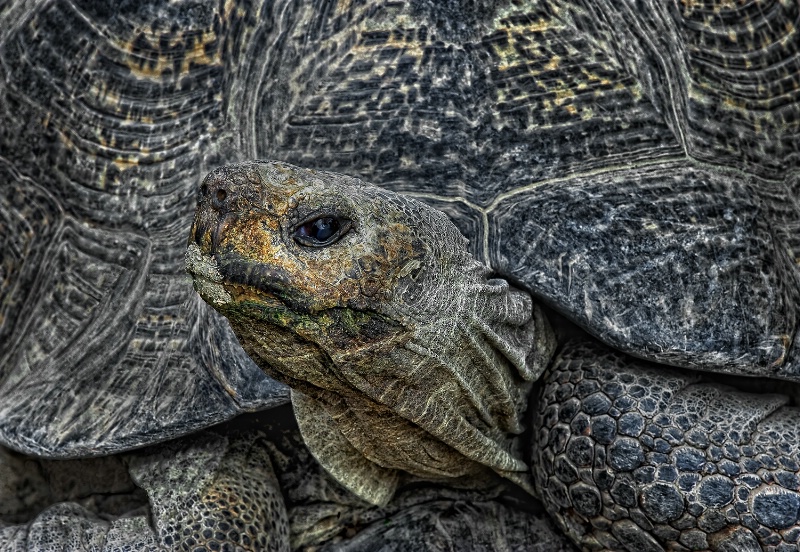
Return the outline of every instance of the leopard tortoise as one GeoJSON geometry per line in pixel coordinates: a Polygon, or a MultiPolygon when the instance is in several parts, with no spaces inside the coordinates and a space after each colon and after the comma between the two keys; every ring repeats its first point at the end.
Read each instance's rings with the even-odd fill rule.
{"type": "Polygon", "coordinates": [[[289,383],[300,431],[313,455],[346,489],[383,506],[409,477],[485,487],[501,476],[540,498],[563,532],[585,550],[788,549],[799,540],[797,412],[789,405],[797,377],[798,133],[798,6],[791,2],[410,2],[297,2],[7,3],[2,9],[0,168],[8,182],[2,195],[3,235],[0,440],[15,450],[50,457],[79,457],[113,453],[174,438],[242,413],[285,402],[287,391],[263,372],[289,383]],[[251,363],[220,316],[194,296],[182,270],[184,244],[202,175],[212,168],[255,158],[281,159],[219,168],[204,181],[186,262],[203,297],[229,317],[251,363]],[[554,335],[548,320],[564,318],[554,335]]]}

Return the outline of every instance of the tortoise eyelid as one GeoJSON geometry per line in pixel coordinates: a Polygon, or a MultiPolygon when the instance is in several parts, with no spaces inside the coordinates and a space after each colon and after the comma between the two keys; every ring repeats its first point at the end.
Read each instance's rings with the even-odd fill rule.
{"type": "Polygon", "coordinates": [[[331,214],[318,214],[296,225],[292,232],[295,242],[304,247],[326,247],[332,245],[337,242],[349,232],[353,226],[353,221],[346,218],[331,214]]]}

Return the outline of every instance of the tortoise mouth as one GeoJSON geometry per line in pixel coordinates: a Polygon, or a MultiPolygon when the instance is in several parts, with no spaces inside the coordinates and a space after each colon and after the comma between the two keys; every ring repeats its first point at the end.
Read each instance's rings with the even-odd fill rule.
{"type": "Polygon", "coordinates": [[[264,303],[284,309],[296,307],[298,302],[291,283],[291,278],[287,272],[243,257],[235,252],[225,252],[214,256],[204,251],[194,243],[190,243],[186,256],[186,270],[192,277],[196,291],[208,302],[218,309],[224,310],[236,303],[251,302],[264,303]]]}
{"type": "Polygon", "coordinates": [[[213,256],[216,261],[223,285],[245,286],[266,295],[281,300],[290,308],[299,307],[296,294],[292,285],[292,277],[287,271],[266,264],[253,261],[233,252],[226,251],[217,253],[213,256]]]}

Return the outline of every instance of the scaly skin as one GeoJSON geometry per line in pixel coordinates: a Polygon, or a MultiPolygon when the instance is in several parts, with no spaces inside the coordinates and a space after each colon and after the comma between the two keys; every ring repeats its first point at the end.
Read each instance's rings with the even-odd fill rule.
{"type": "Polygon", "coordinates": [[[797,407],[787,407],[788,397],[778,394],[750,393],[706,381],[701,373],[669,368],[629,358],[594,342],[568,342],[545,376],[546,382],[538,396],[534,425],[537,430],[532,461],[538,492],[562,529],[586,550],[659,551],[663,550],[778,551],[797,549],[800,504],[800,432],[797,407]]]}
{"type": "MultiPolygon", "coordinates": [[[[2,523],[0,527],[0,549],[36,552],[63,550],[86,552],[105,552],[132,550],[144,552],[218,550],[237,552],[288,552],[290,548],[289,524],[286,508],[271,462],[264,433],[252,432],[229,437],[207,432],[124,455],[78,460],[42,462],[40,469],[46,474],[47,483],[40,486],[54,503],[28,518],[28,523],[13,525],[2,523]]],[[[30,494],[31,483],[8,478],[11,457],[3,454],[0,458],[0,471],[6,485],[20,484],[17,495],[30,494]]],[[[3,492],[0,502],[6,506],[15,506],[3,492]]]]}

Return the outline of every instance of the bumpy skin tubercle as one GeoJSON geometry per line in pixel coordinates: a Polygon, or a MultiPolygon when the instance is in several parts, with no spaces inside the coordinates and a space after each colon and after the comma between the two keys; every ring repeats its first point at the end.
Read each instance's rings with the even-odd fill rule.
{"type": "Polygon", "coordinates": [[[236,552],[287,552],[291,549],[287,511],[268,453],[268,444],[262,432],[251,431],[228,436],[207,432],[122,455],[78,460],[35,461],[0,451],[0,551],[41,552],[73,551],[78,552],[157,552],[174,551],[197,552],[212,550],[236,552]],[[17,495],[30,504],[34,488],[46,507],[38,504],[34,515],[19,515],[11,525],[8,509],[20,509],[11,497],[17,495]]]}
{"type": "Polygon", "coordinates": [[[433,479],[478,475],[488,468],[532,490],[517,438],[524,430],[522,419],[531,385],[548,361],[555,342],[545,319],[527,294],[489,275],[488,269],[473,259],[462,236],[445,215],[423,204],[342,175],[301,169],[282,163],[257,162],[218,169],[204,181],[187,257],[187,269],[194,275],[196,290],[228,318],[243,347],[267,374],[288,384],[304,397],[296,411],[302,431],[325,419],[333,429],[326,437],[341,441],[341,446],[314,447],[325,441],[311,437],[308,442],[318,460],[354,492],[375,503],[384,503],[392,494],[398,470],[433,479]],[[298,228],[316,217],[339,220],[350,229],[334,243],[312,248],[295,239],[298,228]],[[359,470],[366,460],[381,468],[359,470]]]}
{"type": "Polygon", "coordinates": [[[149,449],[141,454],[132,455],[129,461],[129,470],[134,480],[148,495],[157,542],[166,549],[196,552],[203,550],[230,550],[234,552],[286,552],[290,550],[287,512],[267,450],[263,435],[253,434],[229,438],[208,432],[191,439],[184,439],[149,449]]]}
{"type": "Polygon", "coordinates": [[[746,393],[727,386],[702,382],[702,374],[663,367],[627,357],[595,342],[568,342],[546,374],[546,382],[539,393],[534,425],[537,429],[532,464],[538,493],[563,530],[586,550],[624,550],[635,552],[672,550],[759,551],[795,550],[800,532],[800,429],[797,425],[797,408],[786,406],[788,398],[782,395],[746,393]]]}

